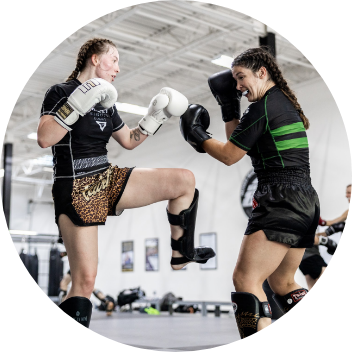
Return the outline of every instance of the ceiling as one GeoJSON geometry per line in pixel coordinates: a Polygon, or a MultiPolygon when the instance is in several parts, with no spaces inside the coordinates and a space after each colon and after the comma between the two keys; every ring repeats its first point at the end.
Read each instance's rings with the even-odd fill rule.
{"type": "MultiPolygon", "coordinates": [[[[43,186],[52,183],[52,175],[46,155],[51,155],[51,148],[41,149],[34,140],[27,139],[27,135],[36,131],[42,101],[45,93],[51,85],[65,81],[74,68],[77,53],[81,45],[87,40],[94,37],[104,37],[110,39],[117,45],[120,56],[120,71],[114,84],[119,94],[118,101],[147,107],[150,100],[163,86],[169,86],[183,93],[190,101],[208,106],[211,100],[212,108],[217,108],[207,84],[207,79],[211,74],[225,69],[211,63],[211,60],[223,54],[231,57],[250,47],[259,46],[259,37],[264,35],[266,27],[262,24],[243,14],[226,8],[204,3],[192,2],[168,1],[137,5],[113,12],[90,23],[80,29],[60,44],[47,57],[33,74],[20,95],[10,118],[4,142],[13,143],[13,182],[27,182],[43,186]]],[[[317,72],[300,51],[272,29],[266,29],[276,34],[276,51],[277,59],[287,80],[293,85],[319,77],[317,72]]],[[[135,127],[141,116],[121,112],[121,117],[131,129],[135,127]]],[[[163,128],[176,128],[177,121],[173,121],[163,128]]],[[[117,155],[109,154],[110,159],[117,155]]]]}

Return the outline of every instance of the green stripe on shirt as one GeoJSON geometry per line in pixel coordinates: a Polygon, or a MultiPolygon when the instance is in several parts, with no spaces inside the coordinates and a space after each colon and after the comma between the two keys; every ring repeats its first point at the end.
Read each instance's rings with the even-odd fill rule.
{"type": "Polygon", "coordinates": [[[251,149],[247,147],[238,142],[238,141],[231,136],[230,137],[229,139],[233,141],[237,144],[244,148],[245,149],[249,151],[251,149]]]}
{"type": "Polygon", "coordinates": [[[272,135],[275,137],[277,137],[293,133],[300,132],[304,132],[305,130],[304,126],[302,122],[299,122],[295,123],[277,128],[278,129],[271,130],[272,135]]]}
{"type": "Polygon", "coordinates": [[[276,146],[279,151],[290,149],[304,148],[308,148],[308,141],[307,137],[301,137],[303,138],[298,138],[282,141],[275,142],[276,146]]]}

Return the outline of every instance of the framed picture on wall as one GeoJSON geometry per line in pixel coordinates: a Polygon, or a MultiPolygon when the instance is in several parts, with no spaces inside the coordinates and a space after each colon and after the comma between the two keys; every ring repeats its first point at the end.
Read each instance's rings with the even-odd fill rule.
{"type": "Polygon", "coordinates": [[[159,261],[158,242],[158,238],[154,238],[150,239],[146,239],[145,242],[145,270],[148,271],[158,271],[159,269],[159,261]]]}
{"type": "MultiPolygon", "coordinates": [[[[217,247],[216,242],[217,244],[216,237],[216,233],[214,232],[210,232],[208,233],[204,233],[200,234],[200,246],[212,247],[216,254],[217,252],[217,247]]],[[[207,261],[207,263],[203,264],[200,265],[201,270],[217,269],[217,259],[216,261],[217,256],[215,256],[207,261]]]]}
{"type": "Polygon", "coordinates": [[[122,271],[125,272],[129,271],[133,271],[134,256],[133,247],[133,241],[123,241],[122,244],[122,253],[121,257],[122,271]]]}

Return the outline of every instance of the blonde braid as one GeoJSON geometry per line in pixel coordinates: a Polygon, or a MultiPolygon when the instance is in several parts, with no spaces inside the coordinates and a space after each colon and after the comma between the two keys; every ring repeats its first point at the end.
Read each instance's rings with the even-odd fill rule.
{"type": "Polygon", "coordinates": [[[93,38],[84,43],[81,47],[77,56],[76,66],[71,75],[67,78],[66,82],[77,78],[80,72],[82,72],[85,67],[87,62],[90,57],[95,54],[100,55],[103,53],[108,51],[110,46],[114,47],[116,48],[115,44],[111,41],[107,39],[101,38],[93,38]]]}
{"type": "Polygon", "coordinates": [[[232,67],[237,66],[242,66],[252,70],[253,73],[256,73],[260,68],[264,66],[267,70],[272,80],[291,102],[296,110],[299,114],[304,126],[306,130],[308,129],[310,124],[308,119],[305,115],[293,91],[289,87],[281,72],[275,59],[270,53],[262,47],[258,48],[249,49],[235,58],[232,64],[232,67]]]}

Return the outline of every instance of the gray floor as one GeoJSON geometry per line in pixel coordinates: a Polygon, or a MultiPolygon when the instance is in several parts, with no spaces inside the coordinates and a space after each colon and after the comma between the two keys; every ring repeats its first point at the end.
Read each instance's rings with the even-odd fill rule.
{"type": "Polygon", "coordinates": [[[66,350],[73,351],[145,351],[150,352],[154,351],[167,352],[202,351],[298,351],[302,352],[309,351],[352,351],[352,336],[350,341],[301,341],[297,340],[283,341],[241,341],[237,330],[235,318],[223,313],[220,318],[210,314],[204,318],[200,313],[192,314],[186,314],[174,313],[171,317],[167,312],[157,316],[143,314],[136,312],[131,313],[113,312],[112,316],[107,317],[105,312],[94,310],[91,321],[89,334],[4,334],[0,333],[0,351],[62,351],[66,350]]]}
{"type": "Polygon", "coordinates": [[[240,339],[237,328],[235,318],[223,313],[219,318],[210,313],[204,318],[200,313],[190,314],[174,313],[171,317],[168,312],[163,312],[158,316],[143,314],[137,311],[131,312],[113,312],[112,316],[107,317],[105,312],[93,310],[90,326],[91,330],[103,336],[121,343],[144,349],[149,349],[163,351],[191,351],[211,348],[230,343],[240,339]]]}

